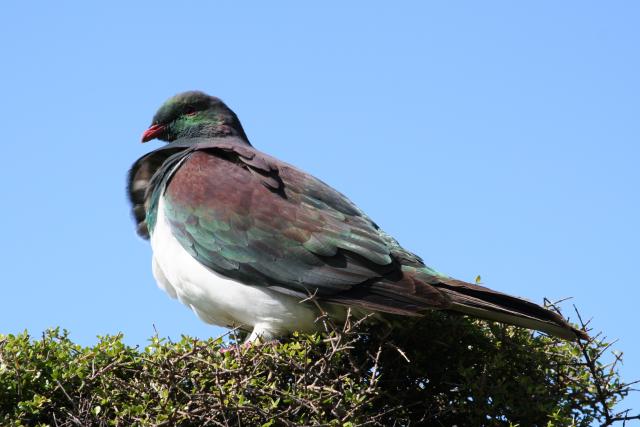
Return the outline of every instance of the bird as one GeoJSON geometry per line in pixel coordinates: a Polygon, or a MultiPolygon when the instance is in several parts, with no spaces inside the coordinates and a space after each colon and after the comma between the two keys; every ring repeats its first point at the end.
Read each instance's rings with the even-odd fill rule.
{"type": "Polygon", "coordinates": [[[139,236],[150,241],[152,252],[152,273],[159,287],[191,309],[203,321],[209,324],[245,330],[248,334],[247,342],[278,339],[294,332],[314,332],[320,329],[318,319],[320,312],[339,322],[349,314],[378,317],[421,317],[429,310],[447,311],[531,329],[572,341],[589,338],[585,332],[571,325],[560,315],[530,301],[450,277],[426,265],[419,256],[405,249],[344,195],[314,176],[258,150],[251,144],[236,114],[220,99],[200,91],[187,91],[171,97],[157,110],[148,129],[142,134],[142,143],[156,139],[167,143],[136,160],[128,173],[128,195],[139,236]]]}

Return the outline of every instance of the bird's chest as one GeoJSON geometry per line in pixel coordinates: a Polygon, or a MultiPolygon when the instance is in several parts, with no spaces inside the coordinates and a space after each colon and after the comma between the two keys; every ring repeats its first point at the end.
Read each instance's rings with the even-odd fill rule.
{"type": "Polygon", "coordinates": [[[234,281],[219,274],[203,265],[190,255],[174,236],[165,216],[164,200],[161,196],[158,204],[156,224],[151,235],[151,244],[153,251],[153,273],[159,287],[189,307],[205,322],[222,326],[241,326],[254,327],[262,325],[276,333],[294,329],[297,322],[309,319],[313,320],[313,316],[294,299],[260,286],[252,286],[234,281]]]}

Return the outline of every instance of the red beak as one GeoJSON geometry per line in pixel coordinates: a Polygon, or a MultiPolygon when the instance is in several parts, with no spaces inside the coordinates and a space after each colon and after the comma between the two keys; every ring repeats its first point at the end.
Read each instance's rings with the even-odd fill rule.
{"type": "Polygon", "coordinates": [[[155,124],[150,127],[143,133],[141,141],[143,143],[147,142],[156,138],[160,136],[165,130],[165,125],[155,124]]]}

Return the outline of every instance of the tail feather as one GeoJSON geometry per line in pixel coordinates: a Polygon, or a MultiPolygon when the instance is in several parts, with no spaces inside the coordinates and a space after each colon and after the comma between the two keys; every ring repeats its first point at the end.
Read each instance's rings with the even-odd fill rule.
{"type": "Polygon", "coordinates": [[[498,292],[484,287],[453,279],[445,279],[439,278],[433,285],[446,294],[450,301],[448,309],[481,318],[492,320],[541,331],[567,340],[588,339],[588,334],[572,326],[556,313],[529,301],[498,292]]]}

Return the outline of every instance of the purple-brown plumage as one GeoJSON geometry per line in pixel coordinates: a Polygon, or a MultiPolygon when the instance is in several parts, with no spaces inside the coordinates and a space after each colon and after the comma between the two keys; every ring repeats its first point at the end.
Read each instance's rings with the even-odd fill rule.
{"type": "Polygon", "coordinates": [[[278,268],[277,280],[297,287],[299,292],[306,292],[310,284],[321,285],[320,295],[338,289],[345,290],[351,286],[382,275],[391,268],[384,266],[391,264],[390,249],[374,225],[362,216],[356,207],[344,202],[344,198],[330,191],[328,186],[303,174],[298,170],[249,148],[226,147],[198,145],[195,152],[188,156],[181,167],[173,174],[164,194],[169,206],[169,218],[177,230],[178,240],[193,241],[195,245],[205,240],[215,239],[216,234],[208,233],[203,235],[180,225],[186,212],[198,210],[200,223],[203,229],[213,222],[230,224],[227,236],[233,243],[222,241],[221,246],[239,246],[243,254],[251,258],[246,264],[255,270],[274,269],[274,265],[262,265],[265,257],[278,268]],[[329,265],[325,257],[332,257],[344,264],[352,264],[351,268],[329,265]],[[278,178],[277,187],[264,179],[269,173],[278,178]],[[339,253],[348,250],[354,253],[346,255],[339,253]],[[305,277],[295,276],[302,271],[305,277]]]}

